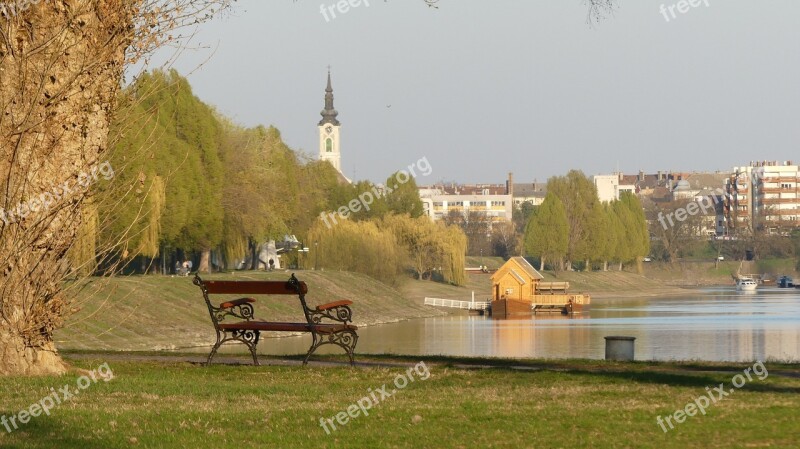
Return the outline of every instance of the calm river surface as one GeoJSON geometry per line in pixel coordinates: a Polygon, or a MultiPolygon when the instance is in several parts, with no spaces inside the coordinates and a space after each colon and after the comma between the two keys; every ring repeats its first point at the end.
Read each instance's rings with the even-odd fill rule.
{"type": "MultiPolygon", "coordinates": [[[[573,318],[550,315],[504,320],[462,315],[422,319],[362,328],[357,349],[358,353],[428,355],[602,359],[604,355],[604,336],[619,335],[636,337],[634,357],[638,360],[669,360],[744,361],[773,359],[800,361],[800,289],[763,288],[753,293],[737,293],[731,288],[706,288],[686,291],[682,296],[656,298],[594,299],[591,311],[573,318]]],[[[307,350],[310,336],[266,340],[259,347],[260,352],[275,354],[303,353],[307,350]]],[[[334,353],[339,351],[320,348],[320,353],[334,353]]]]}

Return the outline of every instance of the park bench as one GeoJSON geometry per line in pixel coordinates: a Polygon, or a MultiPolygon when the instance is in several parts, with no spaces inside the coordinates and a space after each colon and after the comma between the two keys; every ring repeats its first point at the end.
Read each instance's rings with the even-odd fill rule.
{"type": "Polygon", "coordinates": [[[327,344],[337,345],[346,351],[351,364],[354,364],[354,351],[358,338],[356,325],[348,324],[352,322],[351,301],[345,300],[328,303],[312,309],[308,307],[305,299],[308,289],[307,283],[299,281],[293,273],[288,281],[229,281],[203,280],[196,274],[193,283],[201,288],[207,306],[217,335],[217,340],[207,360],[209,366],[221,344],[231,341],[238,341],[245,344],[251,352],[255,365],[259,365],[256,352],[261,332],[306,332],[312,334],[312,343],[302,364],[307,364],[309,358],[318,347],[327,344]],[[214,306],[209,296],[214,294],[227,295],[289,295],[298,297],[306,322],[277,322],[257,320],[254,315],[253,303],[257,301],[250,297],[228,300],[214,306]]]}

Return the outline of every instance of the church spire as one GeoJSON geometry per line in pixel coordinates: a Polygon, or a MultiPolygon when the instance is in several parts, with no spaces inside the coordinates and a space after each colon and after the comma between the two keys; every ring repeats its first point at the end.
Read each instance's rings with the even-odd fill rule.
{"type": "Polygon", "coordinates": [[[325,108],[321,112],[322,119],[319,123],[320,126],[327,124],[331,124],[338,127],[340,123],[337,119],[338,112],[335,110],[333,102],[334,100],[332,85],[331,81],[330,66],[328,72],[327,84],[325,98],[325,108]]]}

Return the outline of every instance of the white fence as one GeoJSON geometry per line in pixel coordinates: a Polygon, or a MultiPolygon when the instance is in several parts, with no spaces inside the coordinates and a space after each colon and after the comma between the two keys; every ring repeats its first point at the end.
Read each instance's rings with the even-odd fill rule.
{"type": "Polygon", "coordinates": [[[490,304],[489,302],[484,302],[466,301],[426,297],[424,301],[424,305],[453,308],[475,310],[486,310],[490,304]]]}

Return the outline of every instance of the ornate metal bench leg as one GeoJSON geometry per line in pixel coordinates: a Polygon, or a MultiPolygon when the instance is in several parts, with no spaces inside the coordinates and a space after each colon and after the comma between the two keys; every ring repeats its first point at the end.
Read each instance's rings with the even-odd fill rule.
{"type": "Polygon", "coordinates": [[[207,361],[206,366],[210,366],[211,362],[215,355],[218,349],[221,345],[224,340],[220,340],[219,337],[217,343],[213,346],[212,350],[209,355],[207,361]]]}
{"type": "Polygon", "coordinates": [[[354,359],[354,350],[356,346],[358,339],[358,335],[353,330],[348,332],[352,337],[352,342],[348,344],[347,337],[343,339],[345,345],[345,349],[349,357],[351,366],[355,366],[354,359]]]}
{"type": "Polygon", "coordinates": [[[257,356],[257,345],[260,339],[260,331],[244,331],[239,334],[240,340],[246,344],[250,350],[254,361],[254,366],[260,366],[257,356]]]}
{"type": "Polygon", "coordinates": [[[312,344],[307,353],[306,357],[304,358],[303,365],[306,365],[310,357],[316,350],[320,346],[327,344],[333,344],[339,346],[346,351],[350,361],[350,364],[354,366],[354,350],[357,343],[358,336],[354,330],[347,330],[332,334],[328,334],[324,337],[312,333],[313,339],[312,344]]]}
{"type": "Polygon", "coordinates": [[[231,331],[231,340],[235,340],[245,344],[250,351],[254,361],[254,366],[259,366],[256,350],[260,337],[260,331],[256,330],[252,330],[244,329],[246,330],[238,329],[231,331]]]}
{"type": "Polygon", "coordinates": [[[306,366],[310,357],[321,344],[323,344],[323,339],[314,333],[311,334],[313,339],[312,344],[309,349],[303,361],[303,365],[306,366]]]}
{"type": "Polygon", "coordinates": [[[248,346],[252,355],[254,362],[254,366],[258,366],[260,365],[257,357],[256,350],[256,345],[254,344],[248,343],[248,346]]]}

